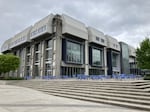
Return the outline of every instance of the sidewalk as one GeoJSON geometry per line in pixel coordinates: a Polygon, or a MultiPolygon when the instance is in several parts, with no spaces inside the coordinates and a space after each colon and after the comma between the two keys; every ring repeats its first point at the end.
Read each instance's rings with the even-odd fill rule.
{"type": "Polygon", "coordinates": [[[88,102],[77,100],[59,97],[48,95],[41,92],[26,88],[13,86],[5,85],[0,85],[0,112],[142,112],[141,110],[137,110],[125,108],[114,106],[102,104],[88,102]]]}

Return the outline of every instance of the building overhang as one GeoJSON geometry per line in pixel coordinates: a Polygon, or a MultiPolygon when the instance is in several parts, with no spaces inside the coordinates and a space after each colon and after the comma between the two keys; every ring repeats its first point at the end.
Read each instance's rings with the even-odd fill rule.
{"type": "Polygon", "coordinates": [[[129,56],[132,57],[136,57],[136,52],[135,54],[136,50],[134,47],[128,45],[129,52],[129,56]]]}
{"type": "Polygon", "coordinates": [[[12,38],[11,38],[7,40],[3,43],[3,44],[1,48],[1,51],[2,53],[6,51],[10,50],[9,45],[12,38]]]}
{"type": "Polygon", "coordinates": [[[120,45],[117,40],[117,39],[114,38],[108,35],[105,35],[105,37],[107,40],[107,47],[117,51],[120,51],[120,45]]]}
{"type": "Polygon", "coordinates": [[[89,27],[87,28],[89,37],[87,38],[89,38],[89,42],[98,44],[99,45],[103,46],[107,46],[107,41],[105,37],[104,38],[104,33],[97,30],[91,27],[89,27]]]}
{"type": "Polygon", "coordinates": [[[72,18],[66,15],[63,14],[61,15],[62,19],[62,34],[68,34],[73,35],[80,38],[87,40],[88,40],[88,32],[87,32],[85,24],[83,24],[83,23],[72,18]]]}
{"type": "Polygon", "coordinates": [[[47,16],[41,20],[34,24],[34,25],[31,30],[30,34],[30,38],[31,40],[37,38],[42,35],[47,34],[47,33],[52,34],[52,23],[54,15],[52,14],[51,14],[47,16]]]}
{"type": "Polygon", "coordinates": [[[9,44],[9,47],[10,49],[16,47],[25,43],[30,42],[30,37],[29,39],[30,33],[30,29],[31,31],[32,26],[31,26],[27,28],[21,32],[15,35],[11,40],[9,44]]]}

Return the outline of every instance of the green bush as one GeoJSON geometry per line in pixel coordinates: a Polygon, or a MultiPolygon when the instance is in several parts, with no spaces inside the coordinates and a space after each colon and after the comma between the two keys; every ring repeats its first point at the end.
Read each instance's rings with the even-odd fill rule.
{"type": "Polygon", "coordinates": [[[150,74],[144,76],[144,80],[150,80],[150,74]]]}
{"type": "Polygon", "coordinates": [[[1,77],[0,80],[24,80],[24,78],[20,77],[1,77]]]}

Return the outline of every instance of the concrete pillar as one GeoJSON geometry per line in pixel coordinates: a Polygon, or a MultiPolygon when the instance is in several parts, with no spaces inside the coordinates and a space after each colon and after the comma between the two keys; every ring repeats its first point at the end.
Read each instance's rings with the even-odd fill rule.
{"type": "Polygon", "coordinates": [[[55,65],[56,61],[55,63],[56,57],[56,39],[53,39],[53,58],[51,59],[53,59],[52,63],[53,69],[53,76],[57,75],[56,74],[56,69],[55,65]]]}
{"type": "Polygon", "coordinates": [[[40,43],[41,47],[40,52],[41,57],[40,64],[40,76],[43,76],[44,74],[45,69],[44,68],[44,63],[45,59],[44,61],[45,57],[45,44],[44,46],[45,42],[44,40],[40,43]]]}
{"type": "Polygon", "coordinates": [[[15,76],[18,77],[20,73],[21,61],[22,61],[20,57],[20,52],[21,51],[17,50],[17,55],[20,59],[20,64],[17,70],[16,71],[15,76]]]}
{"type": "Polygon", "coordinates": [[[107,49],[108,48],[104,47],[104,74],[107,75],[107,49]]]}
{"type": "Polygon", "coordinates": [[[25,74],[25,70],[26,60],[26,48],[21,49],[23,50],[22,53],[22,59],[23,57],[22,66],[22,70],[21,73],[22,71],[22,76],[23,78],[25,74]]]}
{"type": "Polygon", "coordinates": [[[88,47],[88,41],[86,39],[85,44],[85,75],[89,75],[89,55],[88,50],[89,52],[88,47]]]}
{"type": "Polygon", "coordinates": [[[31,68],[31,74],[30,72],[31,76],[34,76],[34,51],[35,53],[34,49],[35,51],[34,46],[36,45],[32,44],[34,45],[31,45],[30,50],[31,48],[31,65],[30,70],[31,68]]]}
{"type": "Polygon", "coordinates": [[[56,56],[55,63],[55,75],[59,76],[61,73],[60,74],[61,66],[61,56],[62,58],[61,54],[62,56],[61,50],[62,46],[61,48],[62,44],[62,42],[60,37],[58,36],[56,36],[56,52],[55,50],[56,53],[55,58],[56,56]]]}
{"type": "Polygon", "coordinates": [[[54,23],[53,22],[54,27],[53,25],[54,29],[53,30],[55,34],[55,35],[54,39],[55,38],[54,42],[55,40],[54,45],[54,50],[55,48],[54,52],[53,59],[55,58],[54,63],[53,61],[53,65],[54,67],[53,72],[56,76],[60,76],[61,74],[60,70],[61,72],[61,64],[62,50],[62,27],[61,23],[62,25],[61,17],[58,15],[55,16],[55,21],[53,21],[54,23]]]}

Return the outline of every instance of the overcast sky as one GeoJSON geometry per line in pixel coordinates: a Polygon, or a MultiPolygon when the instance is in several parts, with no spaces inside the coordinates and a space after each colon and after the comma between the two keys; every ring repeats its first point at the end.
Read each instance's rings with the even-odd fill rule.
{"type": "Polygon", "coordinates": [[[0,0],[0,47],[5,40],[13,36],[27,27],[34,24],[36,22],[51,13],[57,14],[56,13],[62,14],[63,13],[68,15],[74,18],[79,20],[84,23],[88,26],[91,26],[101,31],[105,34],[111,35],[112,36],[120,41],[123,41],[135,47],[137,47],[139,43],[145,36],[150,35],[150,0],[0,0]]]}

